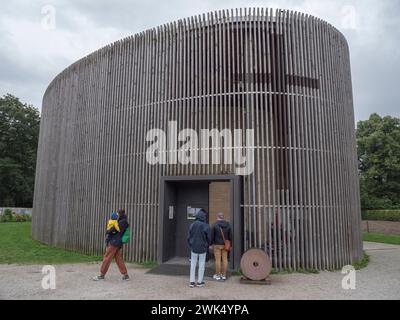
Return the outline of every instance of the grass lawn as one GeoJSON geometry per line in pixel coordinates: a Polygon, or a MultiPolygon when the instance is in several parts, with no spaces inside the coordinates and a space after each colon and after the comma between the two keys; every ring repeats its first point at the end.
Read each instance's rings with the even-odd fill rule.
{"type": "Polygon", "coordinates": [[[31,222],[8,222],[6,223],[0,223],[0,264],[50,264],[73,263],[99,261],[102,257],[94,256],[89,256],[65,250],[42,244],[40,242],[36,241],[31,238],[31,222]]]}
{"type": "Polygon", "coordinates": [[[375,242],[391,244],[395,244],[400,245],[400,235],[390,235],[374,233],[363,233],[363,241],[375,242]]]}

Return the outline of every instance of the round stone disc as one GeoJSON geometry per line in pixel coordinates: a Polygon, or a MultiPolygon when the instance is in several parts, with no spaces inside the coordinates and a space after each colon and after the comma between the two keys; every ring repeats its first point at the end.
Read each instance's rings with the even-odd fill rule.
{"type": "Polygon", "coordinates": [[[270,274],[272,267],[271,261],[269,257],[266,252],[261,249],[254,248],[246,251],[243,255],[241,259],[241,263],[240,264],[243,275],[249,279],[257,281],[266,279],[269,274],[270,274]]]}

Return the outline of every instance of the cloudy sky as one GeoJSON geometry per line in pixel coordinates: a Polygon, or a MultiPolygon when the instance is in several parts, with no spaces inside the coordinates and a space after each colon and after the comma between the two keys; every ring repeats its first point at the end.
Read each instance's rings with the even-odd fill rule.
{"type": "Polygon", "coordinates": [[[400,71],[400,0],[394,0],[275,0],[271,1],[229,0],[129,0],[35,0],[10,0],[1,4],[0,15],[0,96],[10,93],[40,109],[43,94],[47,86],[56,75],[73,62],[99,48],[121,38],[164,23],[213,10],[240,7],[269,7],[295,10],[315,15],[328,21],[344,33],[350,45],[356,120],[367,119],[372,112],[377,112],[382,115],[400,116],[400,88],[398,88],[400,71]]]}

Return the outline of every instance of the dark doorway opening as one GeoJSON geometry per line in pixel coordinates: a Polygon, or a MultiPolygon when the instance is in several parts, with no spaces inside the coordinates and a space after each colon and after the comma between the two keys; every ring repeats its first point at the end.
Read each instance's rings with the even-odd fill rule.
{"type": "Polygon", "coordinates": [[[187,242],[187,231],[191,223],[194,221],[192,213],[195,213],[199,209],[203,209],[209,212],[208,205],[209,186],[208,182],[190,182],[172,183],[171,187],[175,189],[176,195],[176,200],[175,205],[176,209],[175,224],[176,226],[172,233],[175,231],[175,256],[178,257],[189,258],[190,252],[187,242]]]}
{"type": "Polygon", "coordinates": [[[187,235],[190,224],[194,221],[194,215],[200,208],[205,210],[209,213],[207,221],[211,224],[215,222],[215,216],[218,211],[223,211],[227,219],[231,224],[233,235],[232,243],[233,249],[230,254],[230,269],[238,269],[242,252],[243,229],[242,216],[240,208],[241,194],[241,181],[240,176],[186,176],[184,177],[162,177],[160,189],[161,191],[159,216],[160,220],[159,226],[158,259],[159,263],[189,263],[190,250],[187,244],[187,235]]]}

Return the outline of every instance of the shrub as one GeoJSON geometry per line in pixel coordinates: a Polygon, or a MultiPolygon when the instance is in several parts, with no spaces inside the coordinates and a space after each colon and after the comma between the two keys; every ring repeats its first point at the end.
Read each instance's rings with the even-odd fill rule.
{"type": "Polygon", "coordinates": [[[29,215],[25,214],[15,214],[14,217],[14,221],[17,222],[24,222],[29,221],[31,220],[29,215]]]}
{"type": "Polygon", "coordinates": [[[23,220],[23,218],[21,214],[15,214],[14,217],[15,222],[22,222],[23,220]]]}
{"type": "Polygon", "coordinates": [[[2,222],[12,222],[14,220],[13,213],[11,209],[8,208],[4,210],[2,217],[2,222]]]}
{"type": "Polygon", "coordinates": [[[362,219],[365,220],[371,220],[392,221],[400,221],[400,210],[366,210],[362,212],[362,219]]]}
{"type": "Polygon", "coordinates": [[[388,210],[399,209],[399,208],[392,200],[387,197],[384,196],[380,197],[376,197],[365,192],[361,191],[361,206],[362,210],[388,210]]]}
{"type": "Polygon", "coordinates": [[[0,223],[3,222],[24,222],[31,221],[31,215],[27,214],[17,214],[13,213],[11,209],[7,208],[7,210],[6,208],[1,216],[0,214],[0,223]]]}

